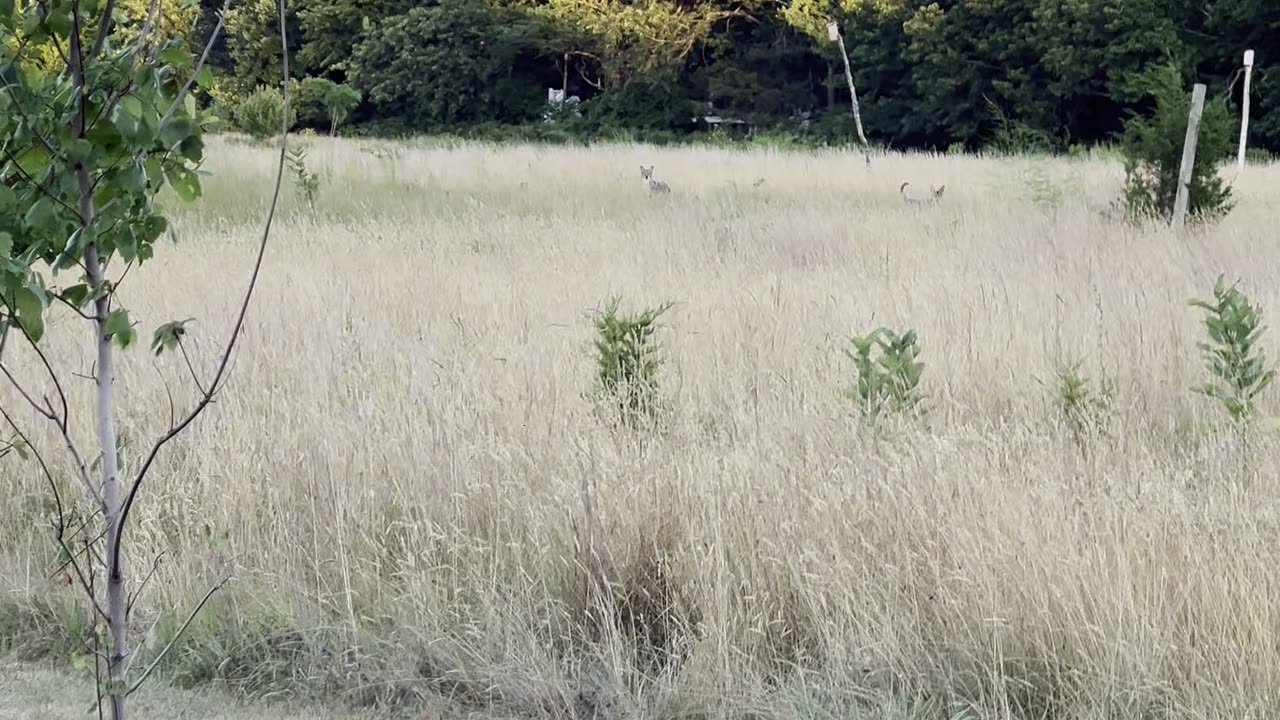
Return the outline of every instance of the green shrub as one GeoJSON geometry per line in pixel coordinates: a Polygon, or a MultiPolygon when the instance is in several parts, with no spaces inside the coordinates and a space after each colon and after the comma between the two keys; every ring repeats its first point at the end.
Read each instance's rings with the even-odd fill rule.
{"type": "MultiPolygon", "coordinates": [[[[1181,163],[1190,109],[1190,96],[1176,67],[1169,65],[1156,68],[1145,75],[1144,82],[1156,107],[1150,117],[1134,116],[1126,122],[1121,141],[1125,162],[1126,181],[1124,199],[1127,210],[1135,218],[1171,218],[1178,188],[1181,163]]],[[[1208,221],[1224,215],[1232,209],[1231,189],[1218,175],[1217,168],[1223,159],[1230,156],[1234,147],[1233,134],[1234,124],[1224,99],[1216,98],[1205,101],[1189,192],[1188,214],[1193,220],[1208,221]]]]}
{"type": "Polygon", "coordinates": [[[320,186],[321,179],[318,173],[309,170],[306,165],[307,149],[304,145],[299,144],[289,149],[287,160],[288,169],[294,180],[296,191],[305,202],[309,209],[314,209],[320,186]]]}
{"type": "Polygon", "coordinates": [[[846,350],[846,354],[854,361],[855,381],[845,394],[854,401],[860,413],[869,420],[874,421],[886,411],[901,414],[918,412],[923,398],[918,387],[925,364],[917,360],[920,353],[915,332],[911,329],[901,335],[882,327],[865,336],[856,336],[851,339],[852,350],[846,350]]]}
{"type": "Polygon", "coordinates": [[[1204,325],[1209,341],[1198,343],[1212,380],[1192,390],[1216,400],[1233,419],[1240,422],[1251,417],[1255,411],[1254,401],[1275,377],[1275,370],[1267,367],[1264,353],[1256,348],[1257,342],[1264,330],[1260,308],[1250,303],[1246,295],[1234,286],[1226,287],[1221,275],[1215,284],[1213,301],[1191,299],[1190,305],[1205,311],[1204,325]]]}
{"type": "Polygon", "coordinates": [[[299,84],[297,100],[299,120],[313,127],[327,127],[331,136],[336,134],[337,127],[346,120],[358,106],[362,98],[358,91],[346,85],[337,84],[325,78],[307,77],[299,84]]]}
{"type": "Polygon", "coordinates": [[[693,127],[692,120],[697,110],[674,82],[653,82],[646,80],[634,80],[618,88],[609,90],[583,104],[584,114],[589,124],[599,129],[625,128],[643,130],[690,131],[693,127]]]}
{"type": "Polygon", "coordinates": [[[1105,430],[1114,396],[1114,386],[1104,379],[1096,385],[1080,371],[1082,363],[1077,361],[1073,363],[1059,363],[1056,369],[1055,403],[1062,414],[1076,444],[1082,446],[1105,430]]]}
{"type": "Polygon", "coordinates": [[[1258,147],[1250,147],[1246,149],[1246,163],[1250,165],[1264,165],[1273,163],[1276,157],[1266,149],[1258,147]]]}
{"type": "Polygon", "coordinates": [[[1000,155],[1052,155],[1060,146],[1050,134],[1027,123],[1010,118],[999,106],[988,100],[988,108],[994,122],[994,129],[990,139],[983,148],[988,153],[1000,155]]]}
{"type": "Polygon", "coordinates": [[[356,45],[350,60],[349,81],[361,92],[379,117],[396,120],[417,132],[490,121],[517,123],[537,119],[545,103],[543,82],[534,72],[536,58],[541,57],[548,42],[546,22],[520,9],[476,0],[445,0],[413,7],[403,14],[384,17],[356,45]]]}
{"type": "MultiPolygon", "coordinates": [[[[281,133],[284,103],[282,94],[274,88],[261,87],[237,104],[234,110],[234,118],[237,128],[257,140],[266,140],[281,133]]],[[[291,106],[288,121],[288,127],[292,128],[296,121],[296,113],[291,106]]]]}
{"type": "Polygon", "coordinates": [[[606,404],[615,407],[623,424],[632,427],[650,424],[655,420],[660,401],[659,372],[662,361],[657,343],[653,336],[658,327],[658,320],[672,305],[668,303],[655,308],[648,308],[637,314],[625,315],[619,313],[619,299],[613,298],[594,322],[597,337],[595,341],[598,397],[606,404]]]}

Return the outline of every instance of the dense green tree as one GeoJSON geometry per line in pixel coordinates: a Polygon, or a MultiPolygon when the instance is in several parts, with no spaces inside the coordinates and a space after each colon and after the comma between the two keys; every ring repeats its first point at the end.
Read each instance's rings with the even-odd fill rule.
{"type": "Polygon", "coordinates": [[[312,72],[325,72],[345,75],[355,47],[365,35],[366,31],[385,19],[402,14],[419,4],[409,0],[304,0],[299,7],[298,14],[303,40],[298,59],[312,72]]]}
{"type": "Polygon", "coordinates": [[[1268,147],[1274,152],[1280,152],[1280,4],[1272,0],[1209,0],[1187,8],[1182,31],[1196,70],[1200,76],[1221,78],[1222,90],[1232,87],[1231,100],[1238,106],[1242,88],[1238,75],[1244,49],[1256,50],[1256,64],[1252,97],[1251,144],[1268,147]]]}
{"type": "Polygon", "coordinates": [[[324,127],[332,135],[336,134],[338,125],[344,122],[361,102],[360,93],[351,87],[333,82],[325,78],[307,77],[298,86],[298,116],[301,121],[313,127],[324,127]]]}
{"type": "Polygon", "coordinates": [[[519,122],[533,118],[544,102],[544,82],[529,71],[541,67],[554,67],[544,57],[548,52],[550,31],[542,18],[519,9],[495,7],[480,0],[444,0],[437,5],[417,7],[404,14],[383,20],[356,46],[351,65],[352,82],[384,118],[394,118],[410,129],[419,130],[451,124],[488,121],[519,122]]]}
{"type": "MultiPolygon", "coordinates": [[[[950,146],[1021,148],[1027,143],[1056,146],[1112,140],[1131,113],[1149,114],[1155,106],[1137,82],[1151,67],[1173,61],[1185,78],[1198,77],[1238,109],[1241,86],[1237,75],[1243,50],[1257,50],[1251,143],[1280,152],[1280,69],[1280,3],[1269,0],[785,0],[429,0],[291,0],[290,24],[305,40],[293,64],[296,74],[352,83],[366,98],[352,122],[389,122],[411,130],[488,121],[515,123],[536,119],[547,87],[561,87],[599,106],[587,114],[601,122],[642,127],[669,125],[691,98],[760,124],[788,124],[797,113],[817,112],[825,137],[847,137],[848,99],[840,55],[826,33],[829,19],[840,22],[863,107],[863,121],[872,139],[897,147],[950,146]],[[643,84],[619,94],[632,81],[643,84]]],[[[237,0],[228,16],[228,41],[215,45],[209,59],[220,81],[210,93],[227,106],[273,78],[279,52],[269,0],[237,0]]],[[[222,0],[199,0],[194,38],[207,38],[222,0]]]]}
{"type": "MultiPolygon", "coordinates": [[[[262,85],[278,86],[280,82],[279,71],[281,63],[279,20],[275,0],[243,0],[233,4],[226,14],[227,45],[232,63],[231,90],[237,94],[246,95],[262,85]]],[[[290,2],[287,19],[289,37],[298,36],[297,17],[290,2]]],[[[291,47],[290,54],[291,75],[301,78],[304,68],[296,60],[296,53],[291,47]]]]}
{"type": "Polygon", "coordinates": [[[677,80],[691,53],[706,42],[715,28],[730,18],[751,18],[749,3],[724,4],[711,0],[676,2],[669,0],[547,0],[542,10],[560,23],[575,30],[571,36],[578,44],[563,49],[594,62],[598,75],[597,84],[602,87],[619,87],[637,78],[673,82],[677,80]]]}
{"type": "Polygon", "coordinates": [[[704,98],[718,111],[760,123],[771,123],[811,108],[815,98],[821,95],[822,82],[826,73],[826,62],[814,53],[812,44],[801,34],[782,21],[777,7],[761,8],[753,22],[727,22],[706,40],[704,51],[693,56],[689,73],[690,89],[695,97],[704,98]]]}
{"type": "Polygon", "coordinates": [[[1124,109],[1140,101],[1145,94],[1142,84],[1143,73],[1156,62],[1171,61],[1184,65],[1187,54],[1179,36],[1166,0],[1040,0],[1035,16],[1037,43],[1044,48],[1043,63],[1049,82],[1039,91],[1057,100],[1057,118],[1071,141],[1098,141],[1116,131],[1124,118],[1124,109]]]}
{"type": "MultiPolygon", "coordinates": [[[[1156,106],[1150,117],[1134,116],[1127,121],[1121,139],[1126,161],[1125,203],[1132,215],[1169,218],[1173,211],[1178,190],[1184,141],[1191,104],[1184,80],[1176,65],[1170,63],[1145,72],[1139,82],[1156,106]]],[[[1199,132],[1197,150],[1188,192],[1188,211],[1193,218],[1209,220],[1228,212],[1232,205],[1230,186],[1226,184],[1218,171],[1218,164],[1230,154],[1234,146],[1234,123],[1222,98],[1211,98],[1205,102],[1199,132]]]]}

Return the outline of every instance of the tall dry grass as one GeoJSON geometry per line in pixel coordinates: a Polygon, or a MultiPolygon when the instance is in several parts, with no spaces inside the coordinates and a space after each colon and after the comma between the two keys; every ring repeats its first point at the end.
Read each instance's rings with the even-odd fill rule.
{"type": "MultiPolygon", "coordinates": [[[[421,146],[381,159],[355,143],[314,141],[309,160],[327,176],[315,214],[287,206],[226,394],[158,467],[128,539],[135,579],[161,558],[133,619],[152,654],[213,581],[233,575],[165,668],[177,683],[219,682],[254,696],[333,694],[358,703],[444,698],[460,707],[539,717],[1016,718],[1274,717],[1280,710],[1279,446],[1264,432],[1244,446],[1230,434],[1202,431],[1218,410],[1187,392],[1201,377],[1196,316],[1185,304],[1225,271],[1267,308],[1280,308],[1280,262],[1274,212],[1280,168],[1253,168],[1237,185],[1239,209],[1219,226],[1185,236],[1106,223],[1086,207],[1117,194],[1122,174],[1114,162],[884,156],[867,172],[857,154],[678,149],[421,146]],[[593,413],[590,311],[614,293],[630,308],[675,300],[662,336],[671,413],[663,432],[643,438],[611,430],[593,413]],[[868,433],[840,391],[852,380],[844,339],[882,324],[920,332],[930,413],[925,424],[868,433]],[[1081,449],[1053,403],[1053,366],[1072,357],[1118,389],[1108,433],[1081,449]],[[909,211],[896,194],[901,181],[949,187],[940,207],[909,211]],[[648,198],[638,179],[642,161],[674,188],[670,198],[648,198]],[[591,585],[588,539],[611,589],[591,585]]],[[[193,345],[206,369],[244,282],[274,163],[269,151],[216,142],[204,201],[173,209],[179,244],[135,272],[121,293],[145,334],[167,319],[195,317],[193,345]]],[[[53,559],[46,490],[31,467],[6,461],[0,481],[0,643],[30,655],[74,651],[75,593],[45,579],[53,559]]],[[[169,417],[167,387],[179,405],[191,394],[180,359],[129,351],[119,378],[127,467],[169,417]]],[[[88,368],[82,328],[65,318],[51,328],[57,365],[68,373],[88,368]]],[[[77,430],[90,436],[87,387],[76,387],[77,430]]]]}

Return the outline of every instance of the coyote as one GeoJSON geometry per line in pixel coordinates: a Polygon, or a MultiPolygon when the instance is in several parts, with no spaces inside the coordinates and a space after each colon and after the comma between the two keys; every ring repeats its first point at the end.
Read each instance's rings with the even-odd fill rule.
{"type": "Polygon", "coordinates": [[[910,182],[904,182],[900,187],[900,193],[907,204],[911,206],[919,207],[936,204],[941,201],[946,187],[945,185],[935,188],[930,186],[931,195],[927,199],[913,198],[907,195],[906,190],[910,182]]]}
{"type": "Polygon", "coordinates": [[[661,194],[670,192],[670,187],[664,182],[658,181],[653,178],[654,170],[654,166],[647,167],[641,166],[640,169],[643,186],[651,193],[656,193],[661,194]]]}

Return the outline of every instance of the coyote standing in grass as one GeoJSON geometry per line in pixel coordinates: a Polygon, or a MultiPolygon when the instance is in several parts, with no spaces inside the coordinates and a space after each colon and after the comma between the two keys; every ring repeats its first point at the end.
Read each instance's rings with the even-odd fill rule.
{"type": "Polygon", "coordinates": [[[931,196],[925,199],[914,198],[907,195],[906,190],[910,182],[904,182],[900,187],[900,193],[908,206],[921,207],[936,204],[940,202],[946,187],[945,185],[937,188],[930,186],[931,196]]]}
{"type": "Polygon", "coordinates": [[[670,187],[664,182],[658,181],[653,178],[654,170],[654,165],[647,168],[642,165],[640,169],[643,184],[647,190],[651,193],[661,194],[670,193],[670,187]]]}

